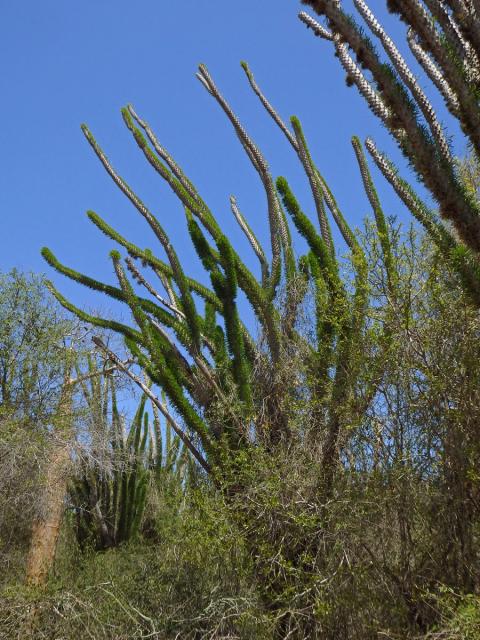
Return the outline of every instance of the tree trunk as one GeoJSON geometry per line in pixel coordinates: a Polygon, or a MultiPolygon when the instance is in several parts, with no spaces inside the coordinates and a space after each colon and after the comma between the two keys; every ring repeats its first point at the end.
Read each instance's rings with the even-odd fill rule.
{"type": "Polygon", "coordinates": [[[54,440],[46,469],[44,493],[38,515],[33,525],[30,547],[27,561],[26,578],[26,583],[31,586],[40,586],[45,584],[54,562],[58,537],[64,510],[64,504],[71,461],[70,454],[73,428],[72,419],[72,392],[73,382],[67,374],[64,382],[54,426],[54,440]]]}

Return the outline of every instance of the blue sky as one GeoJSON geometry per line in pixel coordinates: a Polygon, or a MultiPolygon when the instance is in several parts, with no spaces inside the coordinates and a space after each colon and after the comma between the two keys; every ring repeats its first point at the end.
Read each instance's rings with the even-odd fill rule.
{"type": "MultiPolygon", "coordinates": [[[[85,218],[88,208],[96,211],[123,234],[143,247],[158,249],[143,220],[106,175],[80,131],[80,123],[86,122],[116,167],[165,225],[188,271],[196,276],[198,267],[186,234],[183,212],[166,186],[146,163],[122,121],[119,109],[131,101],[141,116],[149,122],[160,139],[186,171],[243,253],[250,251],[229,213],[228,196],[234,194],[253,228],[265,239],[266,226],[265,203],[260,183],[220,109],[194,76],[198,62],[204,63],[268,159],[274,176],[286,174],[308,212],[313,209],[297,159],[251,92],[239,64],[243,58],[248,61],[260,85],[283,116],[299,115],[315,158],[352,225],[359,225],[369,211],[350,144],[350,135],[373,135],[381,148],[400,158],[392,142],[354,89],[349,89],[329,43],[316,39],[296,18],[300,5],[296,0],[244,0],[240,4],[215,0],[137,0],[136,4],[122,0],[3,0],[0,33],[1,130],[0,135],[0,220],[2,243],[0,270],[17,268],[47,273],[64,293],[79,306],[108,308],[110,302],[52,272],[39,256],[40,248],[46,244],[66,264],[104,281],[115,281],[107,254],[114,246],[85,218]]],[[[377,182],[386,212],[408,218],[390,188],[379,176],[377,182]]],[[[394,36],[402,33],[402,26],[381,7],[378,14],[394,36]]]]}

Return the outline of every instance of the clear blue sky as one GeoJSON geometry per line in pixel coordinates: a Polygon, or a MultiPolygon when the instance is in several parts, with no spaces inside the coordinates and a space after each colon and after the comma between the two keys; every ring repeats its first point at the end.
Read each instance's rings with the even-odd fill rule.
{"type": "MultiPolygon", "coordinates": [[[[329,43],[314,38],[296,18],[300,5],[297,0],[244,0],[235,4],[218,0],[138,0],[134,3],[123,0],[2,0],[0,35],[1,130],[0,135],[0,219],[1,237],[0,270],[16,266],[24,270],[47,272],[62,292],[82,307],[109,306],[102,298],[52,272],[39,255],[40,248],[47,244],[62,261],[99,279],[114,282],[108,251],[114,246],[86,219],[85,211],[92,208],[126,236],[144,247],[157,248],[143,220],[111,182],[83,137],[79,125],[86,121],[114,164],[165,225],[185,262],[192,259],[191,273],[198,271],[186,233],[182,209],[152,169],[148,166],[124,126],[118,110],[130,101],[190,176],[242,250],[249,251],[229,212],[228,197],[233,192],[252,226],[265,238],[265,201],[259,182],[223,114],[195,77],[197,63],[204,62],[271,164],[273,175],[287,175],[308,211],[314,209],[307,196],[306,181],[284,138],[273,125],[250,90],[238,62],[247,60],[264,90],[285,118],[294,113],[301,118],[315,157],[351,223],[358,226],[369,211],[350,145],[350,135],[374,135],[381,148],[400,155],[354,89],[349,89],[329,43]]],[[[387,212],[406,216],[388,185],[379,176],[378,185],[387,212]]],[[[382,8],[378,12],[395,36],[403,29],[375,0],[382,8]]]]}

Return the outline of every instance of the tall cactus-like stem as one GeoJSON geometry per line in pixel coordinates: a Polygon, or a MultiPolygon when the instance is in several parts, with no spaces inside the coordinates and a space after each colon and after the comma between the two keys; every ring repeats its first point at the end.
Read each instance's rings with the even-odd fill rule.
{"type": "MultiPolygon", "coordinates": [[[[312,223],[302,210],[286,179],[273,180],[266,160],[215,83],[206,66],[200,65],[198,77],[229,119],[264,188],[272,251],[270,257],[232,196],[231,210],[258,260],[260,275],[249,270],[194,183],[131,105],[121,111],[124,122],[148,163],[174,191],[185,214],[189,236],[210,282],[209,287],[189,277],[162,224],[115,169],[86,126],[82,127],[87,139],[109,175],[149,225],[166,259],[131,243],[93,212],[88,215],[99,229],[128,252],[125,269],[118,251],[110,253],[118,286],[107,285],[62,265],[49,250],[42,251],[48,262],[62,274],[126,304],[132,314],[133,326],[87,314],[67,301],[51,286],[61,304],[91,323],[121,333],[134,360],[152,383],[162,389],[178,415],[178,421],[137,373],[123,363],[99,338],[95,345],[136,384],[164,418],[199,467],[221,485],[226,463],[257,444],[270,450],[293,442],[289,393],[310,394],[317,408],[312,415],[312,427],[321,442],[325,496],[331,491],[346,427],[344,405],[352,402],[361,384],[358,360],[366,331],[369,296],[367,260],[361,245],[314,160],[301,121],[292,116],[289,128],[264,94],[246,63],[241,63],[252,89],[290,144],[305,171],[319,223],[312,223]],[[298,327],[301,305],[308,291],[312,289],[315,302],[315,338],[310,342],[298,327]],[[351,255],[353,279],[343,278],[329,220],[329,214],[351,255]],[[301,376],[293,382],[284,363],[298,348],[304,349],[305,381],[301,376]],[[238,298],[243,293],[266,341],[261,347],[246,328],[251,325],[238,298]],[[297,260],[287,215],[308,247],[308,254],[297,260]],[[280,303],[279,284],[285,284],[285,303],[280,303]],[[140,265],[158,277],[154,285],[140,265]],[[147,297],[139,296],[138,286],[147,297]]],[[[365,186],[382,238],[385,265],[393,287],[396,263],[388,247],[388,224],[381,210],[363,155],[357,144],[356,150],[365,186]]],[[[128,505],[136,501],[130,481],[137,485],[136,471],[125,486],[118,484],[115,500],[128,494],[128,505]]],[[[124,516],[121,521],[125,536],[137,518],[124,516]]],[[[137,424],[135,441],[141,449],[145,434],[137,424]]],[[[379,353],[373,368],[381,378],[382,360],[379,353]]],[[[378,98],[386,119],[392,108],[378,98]]],[[[331,37],[311,21],[305,20],[324,37],[331,37]]],[[[158,459],[158,442],[154,447],[153,457],[158,459]]]]}
{"type": "MultiPolygon", "coordinates": [[[[448,133],[443,129],[428,97],[394,43],[364,0],[354,0],[354,4],[372,34],[381,44],[391,64],[378,53],[373,44],[353,17],[344,10],[343,3],[330,0],[301,0],[325,18],[328,24],[327,30],[304,11],[299,14],[300,19],[320,37],[334,43],[336,54],[347,73],[347,82],[356,85],[372,111],[389,130],[420,179],[438,202],[440,215],[455,227],[460,243],[476,254],[480,254],[480,205],[464,185],[451,155],[448,133]],[[370,79],[365,78],[368,71],[370,79]]],[[[457,121],[476,154],[480,154],[480,107],[478,98],[480,86],[480,40],[479,35],[480,16],[477,4],[460,1],[446,3],[435,0],[396,0],[386,3],[390,11],[397,14],[408,25],[407,42],[416,59],[442,96],[449,111],[457,121]]]]}

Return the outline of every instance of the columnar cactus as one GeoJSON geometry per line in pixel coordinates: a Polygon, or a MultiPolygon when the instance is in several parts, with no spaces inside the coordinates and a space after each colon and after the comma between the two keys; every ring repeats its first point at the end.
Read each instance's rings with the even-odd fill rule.
{"type": "MultiPolygon", "coordinates": [[[[480,204],[466,186],[452,156],[449,138],[419,82],[396,47],[364,0],[354,0],[354,5],[371,33],[378,41],[385,55],[381,55],[355,18],[345,12],[341,0],[301,0],[326,19],[326,27],[304,12],[299,13],[300,20],[318,36],[333,43],[335,53],[347,75],[347,84],[356,86],[374,114],[378,117],[396,140],[402,152],[439,205],[439,212],[447,224],[440,223],[407,183],[399,177],[396,166],[378,150],[372,139],[366,140],[366,146],[377,166],[407,206],[420,221],[448,259],[460,269],[467,290],[479,305],[480,204]]],[[[441,94],[449,112],[457,121],[476,155],[480,154],[480,108],[478,99],[480,87],[480,8],[477,2],[429,0],[394,0],[386,3],[389,10],[408,25],[407,42],[415,58],[441,94]]]]}
{"type": "MultiPolygon", "coordinates": [[[[82,458],[78,472],[72,476],[70,484],[70,497],[76,517],[76,529],[78,541],[82,546],[91,545],[98,549],[106,549],[135,538],[141,528],[149,490],[171,491],[173,483],[181,493],[186,486],[190,455],[178,436],[172,433],[171,425],[167,421],[162,425],[158,411],[153,407],[153,421],[149,421],[149,415],[146,409],[147,396],[143,394],[131,423],[128,429],[118,409],[115,377],[111,372],[103,375],[97,370],[97,375],[90,378],[90,385],[82,384],[82,393],[88,407],[88,427],[90,434],[89,449],[82,458]]],[[[95,369],[92,361],[89,367],[95,369]]]]}

